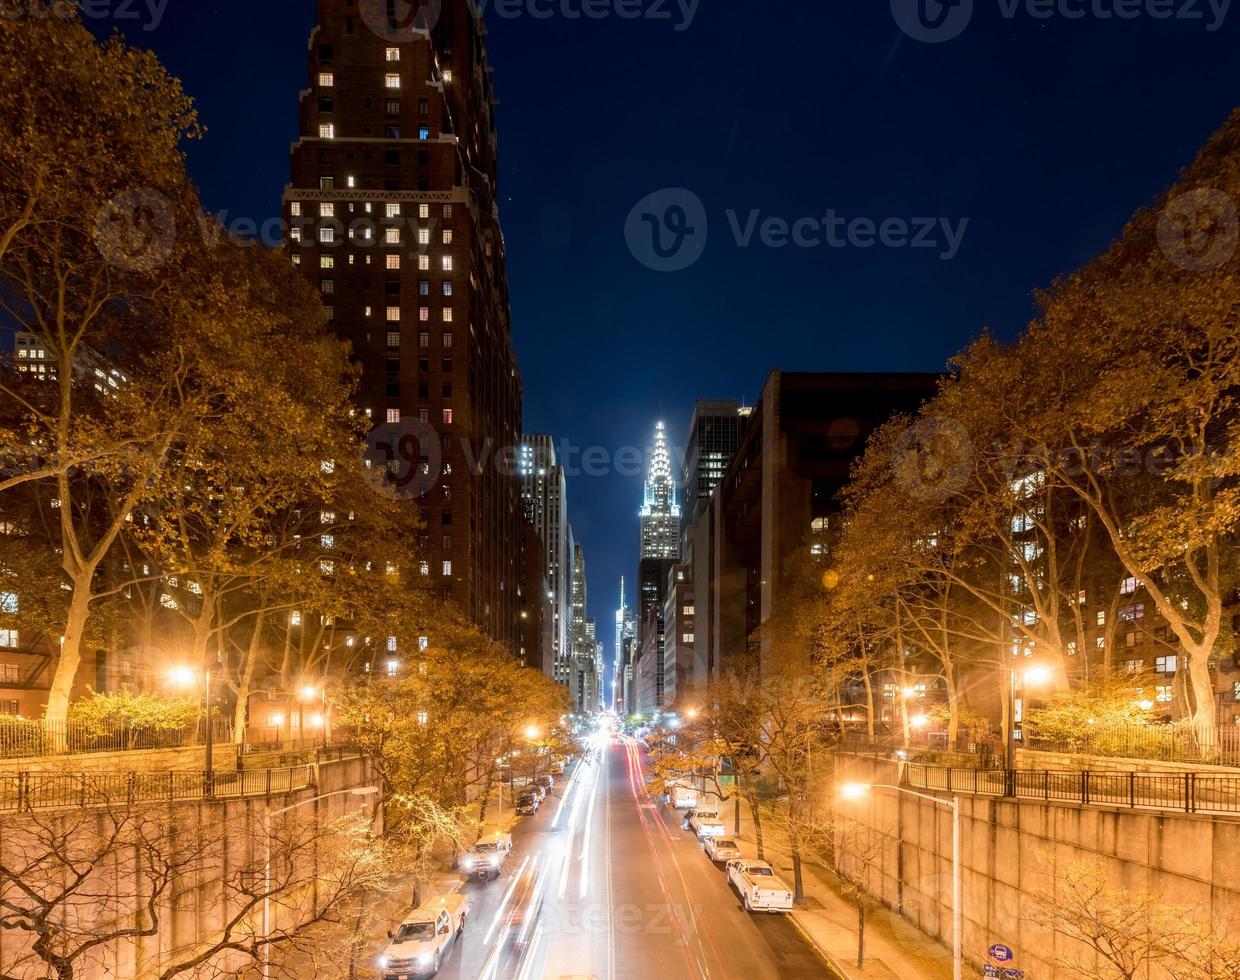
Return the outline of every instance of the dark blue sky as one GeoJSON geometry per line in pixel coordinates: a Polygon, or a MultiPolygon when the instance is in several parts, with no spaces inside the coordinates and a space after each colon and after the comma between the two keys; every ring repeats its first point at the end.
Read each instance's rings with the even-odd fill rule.
{"type": "MultiPolygon", "coordinates": [[[[680,441],[696,397],[756,398],[769,370],[936,370],[984,326],[1010,338],[1029,317],[1031,290],[1094,256],[1117,233],[1129,213],[1165,188],[1236,104],[1240,9],[1211,32],[1212,8],[1203,0],[1188,8],[1205,19],[1033,18],[1025,7],[1005,18],[1001,0],[976,0],[972,20],[959,38],[934,45],[912,40],[898,29],[887,0],[701,0],[687,28],[674,0],[626,0],[638,10],[667,9],[673,20],[617,18],[615,0],[598,0],[604,19],[568,18],[583,0],[534,0],[551,18],[533,18],[527,0],[487,14],[499,107],[502,218],[508,246],[515,342],[526,384],[526,431],[547,431],[578,446],[644,446],[660,416],[680,441]],[[957,256],[944,262],[938,249],[737,246],[726,215],[788,218],[836,213],[844,219],[938,217],[969,221],[957,256]],[[706,252],[686,271],[660,274],[637,262],[625,244],[625,218],[641,197],[667,186],[689,188],[703,201],[710,227],[706,252]]],[[[158,23],[115,20],[131,41],[152,48],[198,102],[208,136],[190,147],[190,167],[209,209],[262,221],[279,214],[314,8],[313,0],[170,0],[158,23]]],[[[619,576],[635,574],[640,478],[615,476],[570,478],[570,516],[588,562],[591,611],[610,650],[619,576]]],[[[1115,0],[1072,0],[1072,8],[1113,10],[1115,0]]]]}

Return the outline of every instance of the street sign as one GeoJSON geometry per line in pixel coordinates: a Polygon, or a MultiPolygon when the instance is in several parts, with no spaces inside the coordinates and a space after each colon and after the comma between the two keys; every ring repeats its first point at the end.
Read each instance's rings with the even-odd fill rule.
{"type": "Polygon", "coordinates": [[[990,964],[984,966],[983,977],[987,980],[1025,980],[1025,972],[1022,970],[1002,967],[990,964]]]}
{"type": "Polygon", "coordinates": [[[1000,964],[1011,962],[1014,958],[1014,953],[1012,949],[1002,944],[994,944],[989,948],[988,953],[990,958],[1000,964]]]}

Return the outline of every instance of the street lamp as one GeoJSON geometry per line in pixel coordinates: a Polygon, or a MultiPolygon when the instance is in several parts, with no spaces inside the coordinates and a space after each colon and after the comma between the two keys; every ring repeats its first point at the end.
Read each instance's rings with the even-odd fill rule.
{"type": "Polygon", "coordinates": [[[845,800],[854,801],[865,798],[871,790],[878,789],[888,790],[922,799],[950,809],[952,813],[952,934],[953,980],[962,980],[962,935],[963,929],[962,914],[961,863],[960,804],[958,795],[949,800],[890,784],[846,783],[841,786],[840,794],[845,800]]]}
{"type": "MultiPolygon", "coordinates": [[[[211,697],[211,669],[208,665],[204,671],[203,692],[203,701],[205,718],[204,789],[204,796],[209,797],[214,795],[213,749],[214,739],[211,697]]],[[[190,666],[180,665],[169,670],[169,680],[175,687],[186,688],[193,687],[197,679],[197,672],[190,666]]]]}
{"type": "MultiPolygon", "coordinates": [[[[328,711],[326,699],[326,693],[327,685],[324,683],[320,686],[308,684],[302,688],[300,694],[302,701],[308,703],[318,700],[320,704],[320,711],[317,721],[311,722],[322,728],[322,745],[325,750],[328,743],[328,711]]],[[[306,727],[303,719],[302,729],[303,735],[306,727]]]]}
{"type": "Polygon", "coordinates": [[[268,811],[264,817],[265,857],[264,886],[262,925],[264,942],[261,974],[262,980],[270,980],[270,952],[271,944],[268,940],[271,926],[271,820],[292,810],[330,798],[343,795],[362,797],[380,794],[377,786],[368,786],[335,791],[310,798],[274,811],[268,811]]]}
{"type": "MultiPolygon", "coordinates": [[[[1009,669],[1008,702],[1008,725],[1005,756],[1005,767],[1009,772],[1015,769],[1016,727],[1016,687],[1017,669],[1012,665],[1009,669]]],[[[1040,665],[1032,665],[1025,668],[1022,675],[1022,692],[1030,686],[1040,686],[1050,682],[1053,672],[1047,667],[1040,665]]],[[[1024,701],[1022,697],[1022,714],[1023,716],[1024,701]]]]}

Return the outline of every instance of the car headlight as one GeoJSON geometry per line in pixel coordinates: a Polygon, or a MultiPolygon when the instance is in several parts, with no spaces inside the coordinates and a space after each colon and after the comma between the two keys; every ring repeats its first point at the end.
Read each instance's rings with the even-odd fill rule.
{"type": "Polygon", "coordinates": [[[465,857],[462,862],[463,867],[469,868],[473,866],[475,862],[474,859],[470,857],[465,857]]]}
{"type": "Polygon", "coordinates": [[[498,867],[500,860],[498,856],[492,856],[489,861],[490,866],[494,867],[498,867]]]}
{"type": "Polygon", "coordinates": [[[391,962],[388,956],[382,954],[379,958],[379,964],[380,968],[387,968],[391,962]]]}
{"type": "Polygon", "coordinates": [[[429,964],[432,958],[431,953],[427,952],[418,953],[417,962],[422,965],[429,964]]]}

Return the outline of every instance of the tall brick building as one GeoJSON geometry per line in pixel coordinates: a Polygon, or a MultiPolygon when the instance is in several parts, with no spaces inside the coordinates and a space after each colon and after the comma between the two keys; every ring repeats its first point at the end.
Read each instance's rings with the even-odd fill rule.
{"type": "Polygon", "coordinates": [[[358,408],[373,420],[371,464],[388,467],[396,484],[423,512],[422,573],[488,631],[517,650],[519,644],[522,511],[513,455],[521,432],[521,381],[511,344],[504,244],[497,214],[494,102],[481,18],[471,14],[466,0],[436,2],[411,22],[394,19],[409,4],[383,0],[318,0],[318,23],[309,41],[309,87],[300,94],[300,137],[292,148],[291,181],[284,195],[291,257],[320,292],[336,332],[349,342],[362,372],[358,408]]]}

